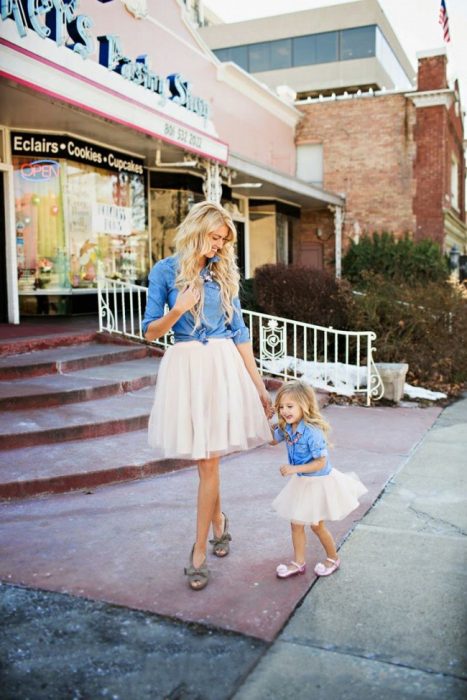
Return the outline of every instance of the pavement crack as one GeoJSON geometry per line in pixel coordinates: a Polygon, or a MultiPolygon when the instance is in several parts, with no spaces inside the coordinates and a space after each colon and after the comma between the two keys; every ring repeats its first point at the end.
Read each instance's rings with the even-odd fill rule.
{"type": "Polygon", "coordinates": [[[277,642],[284,644],[292,644],[310,649],[351,657],[367,661],[380,663],[390,666],[428,674],[449,679],[454,679],[465,682],[466,678],[462,675],[447,673],[446,672],[414,665],[398,660],[392,660],[373,652],[367,654],[354,651],[349,649],[310,643],[291,637],[289,638],[277,639],[277,642]]]}
{"type": "Polygon", "coordinates": [[[424,530],[428,529],[430,525],[431,526],[436,526],[444,528],[447,528],[457,534],[462,536],[466,536],[467,532],[461,528],[448,521],[438,517],[435,517],[426,512],[416,508],[412,505],[408,505],[408,510],[415,514],[417,518],[424,520],[424,530]]]}

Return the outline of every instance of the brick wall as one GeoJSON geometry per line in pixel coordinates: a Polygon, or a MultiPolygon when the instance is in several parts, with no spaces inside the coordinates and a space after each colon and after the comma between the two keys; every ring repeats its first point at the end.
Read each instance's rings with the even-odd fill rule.
{"type": "Polygon", "coordinates": [[[429,91],[433,90],[444,89],[448,87],[447,76],[447,58],[446,54],[442,54],[428,57],[419,58],[418,62],[417,83],[417,91],[429,91]]]}
{"type": "MultiPolygon", "coordinates": [[[[297,130],[296,145],[307,143],[323,143],[324,159],[324,188],[332,191],[346,193],[346,205],[343,235],[344,250],[357,228],[362,234],[392,230],[397,236],[415,229],[415,219],[412,209],[412,203],[415,192],[412,165],[415,155],[413,132],[415,117],[415,107],[401,94],[397,94],[313,103],[299,106],[304,116],[297,130]]],[[[312,225],[319,226],[319,219],[327,216],[303,212],[301,236],[309,236],[312,225]]]]}
{"type": "Polygon", "coordinates": [[[446,108],[441,105],[418,108],[415,132],[417,151],[414,166],[414,172],[416,180],[416,190],[413,207],[416,218],[416,224],[415,239],[430,238],[442,245],[444,236],[444,224],[443,207],[449,205],[448,195],[447,160],[447,149],[443,146],[447,139],[447,115],[446,108]]]}

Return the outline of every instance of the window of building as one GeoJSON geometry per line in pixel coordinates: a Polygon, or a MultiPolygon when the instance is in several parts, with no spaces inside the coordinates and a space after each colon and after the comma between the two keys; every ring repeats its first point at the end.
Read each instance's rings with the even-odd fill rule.
{"type": "Polygon", "coordinates": [[[224,48],[214,50],[213,52],[221,62],[228,62],[232,61],[242,68],[247,71],[249,70],[248,59],[248,45],[234,47],[224,48]]]}
{"type": "Polygon", "coordinates": [[[292,39],[284,39],[271,42],[270,47],[270,70],[281,69],[291,67],[292,63],[292,39]]]}
{"type": "Polygon", "coordinates": [[[338,60],[338,32],[327,32],[316,35],[316,63],[324,63],[333,62],[338,60]]]}
{"type": "Polygon", "coordinates": [[[322,187],[323,183],[323,144],[304,144],[297,146],[296,175],[299,179],[317,186],[322,187]]]}
{"type": "Polygon", "coordinates": [[[237,47],[232,47],[230,50],[230,58],[229,60],[234,62],[246,71],[249,71],[248,64],[248,46],[239,46],[237,47]]]}
{"type": "Polygon", "coordinates": [[[248,49],[248,53],[249,71],[253,73],[267,71],[270,69],[270,42],[264,42],[250,45],[248,49]]]}
{"type": "Polygon", "coordinates": [[[451,161],[451,204],[454,209],[459,210],[459,165],[457,160],[453,154],[451,161]]]}
{"type": "Polygon", "coordinates": [[[44,161],[48,165],[43,175],[35,169],[34,178],[30,176],[32,163],[30,158],[17,157],[13,159],[14,170],[19,290],[23,295],[39,290],[43,293],[66,292],[72,289],[96,289],[99,265],[106,276],[134,282],[146,277],[148,266],[148,233],[146,225],[146,195],[143,175],[112,171],[66,160],[44,161]]]}
{"type": "Polygon", "coordinates": [[[375,38],[375,25],[340,30],[340,60],[348,60],[375,56],[376,41],[375,38]]]}
{"type": "Polygon", "coordinates": [[[305,36],[297,37],[293,39],[293,66],[311,65],[316,63],[316,42],[314,34],[305,36]]]}
{"type": "Polygon", "coordinates": [[[299,66],[310,65],[378,56],[385,64],[386,68],[402,87],[407,87],[408,78],[382,33],[375,24],[336,31],[325,32],[233,47],[215,49],[214,53],[222,61],[233,61],[246,70],[253,73],[299,66]]]}

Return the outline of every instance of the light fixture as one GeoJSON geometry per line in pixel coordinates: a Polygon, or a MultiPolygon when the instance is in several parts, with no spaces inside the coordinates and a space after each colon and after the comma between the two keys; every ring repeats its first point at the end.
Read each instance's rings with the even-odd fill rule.
{"type": "Polygon", "coordinates": [[[254,182],[247,182],[245,183],[232,184],[231,187],[233,188],[248,188],[257,189],[262,187],[264,183],[254,182]]]}

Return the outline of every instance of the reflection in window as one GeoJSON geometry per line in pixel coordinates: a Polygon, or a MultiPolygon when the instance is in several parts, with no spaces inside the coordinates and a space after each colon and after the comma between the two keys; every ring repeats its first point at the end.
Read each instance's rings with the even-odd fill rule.
{"type": "Polygon", "coordinates": [[[371,26],[340,30],[340,60],[346,60],[364,58],[375,56],[375,25],[371,26]]]}
{"type": "Polygon", "coordinates": [[[336,61],[338,60],[338,32],[327,32],[316,35],[316,63],[324,63],[336,61]]]}
{"type": "Polygon", "coordinates": [[[273,41],[270,45],[270,63],[269,70],[288,68],[292,65],[292,43],[291,39],[283,39],[285,40],[273,41]]]}
{"type": "Polygon", "coordinates": [[[159,260],[174,254],[175,250],[174,240],[177,227],[183,220],[194,203],[203,200],[203,196],[189,191],[166,189],[152,189],[150,193],[152,258],[153,264],[159,260]]]}
{"type": "Polygon", "coordinates": [[[269,70],[270,61],[269,60],[269,49],[270,47],[268,42],[254,44],[249,46],[249,68],[250,72],[260,72],[269,70]]]}
{"type": "Polygon", "coordinates": [[[43,177],[28,178],[23,176],[30,162],[29,158],[14,158],[14,168],[19,290],[24,293],[41,290],[64,292],[72,288],[96,288],[99,264],[107,276],[135,282],[146,275],[148,264],[148,236],[146,228],[146,213],[144,179],[142,175],[113,172],[87,165],[63,160],[54,161],[52,171],[45,173],[43,177]]]}
{"type": "Polygon", "coordinates": [[[309,65],[316,63],[316,43],[314,35],[309,35],[307,36],[297,37],[293,39],[293,60],[294,66],[309,65]]]}

